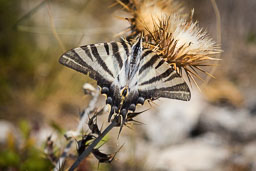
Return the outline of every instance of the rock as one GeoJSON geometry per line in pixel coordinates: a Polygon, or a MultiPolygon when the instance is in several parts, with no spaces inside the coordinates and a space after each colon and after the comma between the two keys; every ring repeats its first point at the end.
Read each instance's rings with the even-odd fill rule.
{"type": "Polygon", "coordinates": [[[238,145],[229,146],[231,153],[228,159],[226,160],[225,165],[225,170],[229,170],[248,171],[252,171],[256,170],[256,141],[253,141],[249,143],[245,143],[238,145]]]}
{"type": "Polygon", "coordinates": [[[224,136],[226,138],[230,138],[233,140],[240,141],[238,142],[245,141],[249,141],[255,138],[256,138],[256,116],[254,116],[250,115],[249,110],[245,109],[237,109],[235,110],[228,108],[223,107],[221,108],[213,106],[210,106],[206,108],[200,117],[200,121],[201,127],[207,131],[211,131],[219,134],[224,136]]]}
{"type": "Polygon", "coordinates": [[[178,101],[179,100],[160,99],[157,103],[153,109],[149,110],[149,112],[141,114],[139,121],[140,121],[146,124],[142,126],[143,131],[145,132],[146,136],[152,143],[156,145],[165,146],[171,144],[182,142],[186,137],[188,137],[191,130],[196,124],[198,121],[199,115],[203,109],[206,104],[203,101],[199,94],[193,93],[192,99],[188,102],[178,101]]]}
{"type": "Polygon", "coordinates": [[[20,141],[20,135],[13,124],[9,122],[4,120],[0,120],[0,128],[1,132],[0,137],[0,144],[4,144],[6,142],[8,135],[8,134],[12,134],[18,142],[19,139],[20,141]]]}
{"type": "Polygon", "coordinates": [[[244,147],[243,151],[242,155],[243,153],[243,157],[244,155],[248,164],[249,162],[249,164],[251,168],[251,170],[256,170],[256,140],[255,140],[251,142],[244,147]]]}
{"type": "Polygon", "coordinates": [[[195,140],[191,140],[179,145],[171,146],[158,151],[155,153],[150,153],[147,159],[146,166],[152,170],[166,170],[185,171],[189,170],[204,171],[220,170],[223,162],[227,159],[229,155],[229,151],[227,149],[224,145],[216,145],[208,142],[201,139],[197,139],[195,140]]]}

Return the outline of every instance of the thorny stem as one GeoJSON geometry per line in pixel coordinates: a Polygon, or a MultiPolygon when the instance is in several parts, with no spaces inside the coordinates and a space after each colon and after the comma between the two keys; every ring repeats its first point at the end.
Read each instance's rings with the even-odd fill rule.
{"type": "MultiPolygon", "coordinates": [[[[99,90],[98,88],[94,94],[93,93],[93,98],[90,102],[88,106],[81,115],[80,121],[78,126],[77,127],[76,132],[80,133],[82,130],[83,126],[88,118],[88,114],[89,114],[94,110],[96,103],[98,99],[99,94],[99,90]]],[[[74,141],[75,140],[70,140],[67,144],[57,163],[55,166],[54,171],[59,171],[62,167],[64,163],[67,156],[68,151],[69,152],[74,141]]]]}
{"type": "Polygon", "coordinates": [[[110,125],[103,131],[101,135],[94,140],[88,147],[77,159],[70,168],[69,171],[72,171],[77,168],[81,161],[89,155],[97,144],[98,144],[107,133],[113,129],[111,128],[113,128],[118,125],[118,116],[116,116],[112,121],[110,125]]]}

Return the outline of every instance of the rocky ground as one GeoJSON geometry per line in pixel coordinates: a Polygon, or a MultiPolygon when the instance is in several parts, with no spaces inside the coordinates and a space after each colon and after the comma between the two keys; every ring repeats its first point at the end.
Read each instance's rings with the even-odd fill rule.
{"type": "MultiPolygon", "coordinates": [[[[126,127],[121,134],[120,138],[116,140],[118,130],[114,130],[111,134],[111,141],[102,149],[108,151],[123,144],[125,144],[112,164],[113,170],[132,170],[136,168],[139,170],[165,170],[186,171],[194,170],[201,171],[224,170],[231,171],[256,170],[256,125],[255,127],[256,118],[255,111],[244,108],[236,108],[229,106],[218,106],[207,103],[200,93],[194,92],[190,102],[160,99],[155,104],[147,105],[138,109],[138,111],[151,108],[149,111],[143,113],[136,119],[144,124],[131,126],[132,130],[126,127]]],[[[52,135],[55,143],[59,145],[64,145],[65,141],[63,137],[57,139],[58,135],[52,128],[45,126],[40,129],[34,131],[34,138],[36,138],[39,144],[45,143],[47,136],[52,135]]],[[[9,131],[15,132],[15,136],[21,137],[14,125],[6,121],[2,121],[0,125],[2,132],[0,142],[5,140],[4,134],[9,131]]],[[[98,120],[106,124],[105,121],[107,114],[98,120]]]]}

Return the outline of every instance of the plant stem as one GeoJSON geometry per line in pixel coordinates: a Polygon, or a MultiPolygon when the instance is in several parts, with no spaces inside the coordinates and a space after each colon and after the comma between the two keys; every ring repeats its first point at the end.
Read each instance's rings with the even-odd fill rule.
{"type": "Polygon", "coordinates": [[[103,132],[100,136],[95,139],[88,147],[77,159],[70,168],[69,171],[72,171],[77,168],[81,161],[89,155],[97,144],[99,143],[108,132],[112,130],[112,128],[113,128],[118,125],[118,123],[117,116],[111,123],[103,132]]]}

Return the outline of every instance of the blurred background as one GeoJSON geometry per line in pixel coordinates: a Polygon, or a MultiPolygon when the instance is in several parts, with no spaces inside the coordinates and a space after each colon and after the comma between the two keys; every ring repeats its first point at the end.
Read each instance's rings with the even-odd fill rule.
{"type": "MultiPolygon", "coordinates": [[[[94,81],[85,76],[60,65],[58,59],[66,50],[82,45],[94,43],[118,40],[117,34],[125,30],[129,25],[126,21],[120,20],[118,16],[129,16],[117,6],[111,7],[115,0],[84,0],[62,1],[53,0],[49,1],[29,0],[0,0],[0,122],[0,170],[49,170],[54,167],[44,154],[45,143],[48,136],[52,134],[58,155],[67,143],[62,134],[69,130],[75,130],[79,120],[79,114],[87,105],[91,98],[83,94],[82,87],[84,83],[90,83],[96,85],[94,81]]],[[[111,141],[105,145],[105,150],[112,152],[117,149],[117,145],[125,144],[111,165],[102,164],[99,170],[173,170],[177,171],[196,170],[228,170],[243,171],[256,170],[256,61],[256,0],[216,0],[221,15],[222,49],[221,59],[214,74],[216,78],[211,80],[200,92],[194,85],[192,88],[192,100],[188,102],[162,99],[158,100],[149,111],[144,113],[137,119],[145,125],[135,126],[131,129],[125,128],[118,141],[116,132],[110,135],[111,141]]],[[[181,0],[189,11],[194,8],[195,12],[194,19],[198,21],[200,26],[208,31],[210,36],[216,41],[216,17],[210,0],[181,0]]],[[[97,162],[92,156],[86,160],[87,166],[83,169],[92,170],[97,169],[97,162]]],[[[148,109],[149,105],[137,109],[139,111],[148,109]]],[[[99,105],[104,103],[104,98],[100,97],[99,105]]],[[[106,117],[101,120],[106,125],[106,117]]],[[[200,86],[204,82],[199,82],[200,86]]]]}

